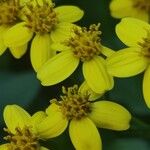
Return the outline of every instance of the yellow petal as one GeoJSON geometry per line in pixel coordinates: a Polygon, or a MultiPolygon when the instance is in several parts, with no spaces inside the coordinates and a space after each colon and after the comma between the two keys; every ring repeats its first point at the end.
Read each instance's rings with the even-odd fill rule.
{"type": "Polygon", "coordinates": [[[62,112],[61,112],[56,104],[51,104],[48,108],[51,113],[49,113],[47,117],[39,124],[38,123],[37,129],[38,133],[41,138],[46,139],[52,138],[58,136],[62,133],[63,133],[65,129],[66,129],[68,124],[68,120],[63,116],[62,112]],[[56,107],[56,111],[54,111],[54,107],[56,107]]]}
{"type": "Polygon", "coordinates": [[[98,101],[100,102],[96,102],[91,105],[91,110],[92,110],[90,114],[89,115],[90,119],[94,121],[97,126],[97,127],[110,129],[117,130],[125,130],[129,128],[130,126],[131,115],[125,108],[118,104],[113,102],[107,101],[98,101]]]}
{"type": "Polygon", "coordinates": [[[145,21],[148,21],[148,12],[147,14],[146,10],[141,11],[135,7],[132,5],[134,5],[134,1],[132,0],[112,0],[111,4],[110,2],[110,7],[111,15],[116,18],[122,18],[130,16],[131,17],[138,18],[145,21]]]}
{"type": "Polygon", "coordinates": [[[36,112],[31,118],[31,121],[33,125],[38,125],[45,117],[46,119],[46,115],[47,116],[45,112],[41,111],[36,112]]]}
{"type": "Polygon", "coordinates": [[[72,52],[70,51],[65,51],[55,56],[51,59],[46,62],[41,68],[38,73],[37,76],[40,81],[42,81],[42,85],[47,86],[56,84],[64,80],[68,77],[74,72],[77,67],[79,63],[79,60],[73,56],[72,52]]]}
{"type": "Polygon", "coordinates": [[[51,32],[51,37],[53,42],[61,42],[65,41],[70,38],[73,34],[73,31],[72,31],[75,26],[76,25],[72,25],[74,24],[63,22],[65,23],[60,23],[54,28],[56,29],[51,32]]]}
{"type": "Polygon", "coordinates": [[[88,118],[84,118],[80,120],[72,120],[70,123],[69,130],[69,134],[72,142],[76,150],[102,150],[102,145],[100,136],[98,131],[96,127],[93,122],[89,119],[88,118]]]}
{"type": "Polygon", "coordinates": [[[84,13],[81,9],[75,6],[60,6],[56,8],[55,9],[56,14],[57,12],[57,16],[60,22],[75,22],[79,20],[83,17],[84,13]]]}
{"type": "Polygon", "coordinates": [[[6,124],[6,125],[11,132],[14,133],[15,133],[15,128],[18,127],[23,128],[23,127],[28,125],[30,120],[30,116],[31,117],[24,109],[17,105],[7,105],[4,110],[3,117],[4,115],[4,120],[6,124]]]}
{"type": "Polygon", "coordinates": [[[12,27],[8,30],[4,36],[4,43],[9,47],[18,47],[23,45],[27,43],[31,39],[33,35],[32,31],[31,31],[26,27],[24,21],[23,23],[19,23],[16,25],[12,27]]]}
{"type": "Polygon", "coordinates": [[[5,26],[2,26],[1,24],[0,29],[0,55],[2,55],[7,48],[8,47],[4,44],[4,40],[3,37],[7,31],[9,27],[5,26]]]}
{"type": "Polygon", "coordinates": [[[94,92],[89,86],[86,81],[84,81],[79,88],[79,92],[84,95],[85,94],[87,93],[90,94],[89,100],[91,101],[95,100],[99,98],[103,95],[105,91],[101,91],[101,93],[99,93],[99,94],[94,92]]]}
{"type": "Polygon", "coordinates": [[[0,145],[0,150],[8,150],[8,148],[7,144],[4,144],[0,145]]]}
{"type": "Polygon", "coordinates": [[[84,62],[83,65],[83,72],[85,79],[87,82],[87,83],[93,91],[97,93],[101,93],[101,92],[109,89],[112,88],[113,84],[113,79],[108,75],[105,64],[103,63],[105,63],[103,59],[100,57],[99,56],[95,57],[90,61],[84,62]]]}
{"type": "Polygon", "coordinates": [[[102,47],[102,51],[101,49],[102,54],[106,56],[106,57],[110,57],[111,55],[115,53],[116,52],[111,49],[107,47],[103,46],[102,47]]]}
{"type": "Polygon", "coordinates": [[[25,53],[27,50],[27,44],[17,47],[11,47],[9,48],[13,56],[18,59],[22,57],[25,53]]]}
{"type": "Polygon", "coordinates": [[[147,62],[146,58],[141,55],[141,49],[137,48],[128,48],[121,50],[115,53],[111,56],[106,59],[107,63],[107,68],[109,73],[114,76],[119,77],[128,77],[136,75],[144,71],[147,66],[148,62],[147,62]]]}
{"type": "Polygon", "coordinates": [[[40,150],[50,150],[48,149],[47,148],[42,146],[41,148],[40,146],[40,150]]]}
{"type": "Polygon", "coordinates": [[[30,126],[32,126],[32,131],[34,134],[38,134],[37,127],[39,124],[39,122],[40,124],[42,120],[43,121],[46,117],[47,116],[45,112],[41,111],[36,112],[31,118],[30,121],[30,126]]]}
{"type": "Polygon", "coordinates": [[[62,51],[71,50],[71,48],[70,47],[60,43],[54,43],[52,44],[51,45],[51,49],[57,51],[62,51]]]}
{"type": "Polygon", "coordinates": [[[145,101],[148,107],[150,108],[150,89],[149,91],[150,87],[150,65],[145,72],[143,82],[143,93],[145,101]]]}
{"type": "Polygon", "coordinates": [[[133,18],[126,18],[122,19],[120,23],[116,26],[116,32],[121,41],[127,45],[128,46],[137,46],[139,47],[138,43],[141,42],[143,42],[143,38],[147,37],[148,32],[146,31],[150,31],[150,25],[147,23],[143,21],[133,18]]]}
{"type": "Polygon", "coordinates": [[[50,58],[54,55],[54,51],[52,51],[50,45],[51,47],[51,40],[49,34],[41,34],[43,35],[37,34],[34,38],[31,45],[31,52],[30,50],[31,54],[30,52],[31,62],[33,67],[35,71],[38,71],[41,66],[50,58]]]}

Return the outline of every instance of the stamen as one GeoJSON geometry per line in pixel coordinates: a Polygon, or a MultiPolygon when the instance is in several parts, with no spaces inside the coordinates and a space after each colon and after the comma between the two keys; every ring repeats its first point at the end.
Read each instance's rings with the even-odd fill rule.
{"type": "Polygon", "coordinates": [[[148,14],[150,11],[150,0],[132,0],[134,1],[134,5],[133,6],[139,9],[147,12],[148,14]]]}
{"type": "Polygon", "coordinates": [[[2,0],[4,1],[0,1],[0,25],[6,24],[7,25],[11,25],[17,22],[18,20],[18,18],[19,12],[21,8],[20,4],[20,0],[2,0]]]}
{"type": "Polygon", "coordinates": [[[8,129],[4,128],[4,132],[5,130],[9,135],[3,138],[8,141],[10,142],[7,144],[8,146],[8,150],[40,150],[40,146],[38,141],[38,137],[36,136],[31,132],[29,127],[25,127],[22,129],[18,127],[14,130],[16,130],[16,133],[15,134],[11,133],[8,129]]]}
{"type": "Polygon", "coordinates": [[[27,10],[24,11],[24,15],[26,16],[26,20],[27,24],[26,26],[34,32],[43,34],[44,33],[48,33],[52,31],[55,27],[58,22],[58,19],[56,14],[54,10],[54,5],[51,5],[47,3],[47,2],[43,0],[43,4],[44,5],[40,6],[37,1],[37,3],[35,7],[32,3],[29,3],[27,6],[27,10]]]}
{"type": "Polygon", "coordinates": [[[82,94],[78,92],[78,86],[76,85],[72,86],[74,87],[70,87],[68,88],[62,87],[62,91],[64,95],[61,96],[61,100],[63,101],[57,101],[57,103],[55,99],[55,101],[52,101],[59,105],[64,116],[68,118],[69,120],[72,119],[76,119],[78,120],[85,116],[87,116],[87,114],[91,112],[90,106],[89,97],[90,96],[87,92],[85,95],[82,95],[82,94]]]}
{"type": "Polygon", "coordinates": [[[94,56],[101,54],[101,49],[102,47],[100,42],[101,40],[99,36],[101,35],[101,31],[99,31],[100,24],[96,25],[94,24],[90,26],[89,29],[88,29],[84,27],[80,29],[79,28],[75,28],[74,31],[75,36],[70,39],[67,44],[68,46],[72,47],[74,55],[82,61],[87,61],[91,60],[94,56]]]}
{"type": "Polygon", "coordinates": [[[143,55],[148,58],[150,58],[150,31],[147,30],[147,37],[145,38],[143,38],[143,42],[140,42],[138,43],[142,49],[142,55],[143,55]]]}

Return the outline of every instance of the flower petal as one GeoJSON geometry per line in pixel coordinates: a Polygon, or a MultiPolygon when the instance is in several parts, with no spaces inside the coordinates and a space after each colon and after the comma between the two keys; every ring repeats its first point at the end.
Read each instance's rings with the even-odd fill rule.
{"type": "Polygon", "coordinates": [[[74,24],[63,22],[64,23],[60,23],[54,28],[56,29],[51,32],[51,38],[53,42],[62,42],[70,38],[73,34],[73,32],[72,31],[75,26],[74,24]]]}
{"type": "Polygon", "coordinates": [[[110,7],[111,15],[116,18],[122,18],[130,16],[131,17],[138,18],[145,21],[148,21],[148,13],[145,11],[141,11],[135,7],[132,5],[134,5],[134,1],[132,0],[112,0],[111,4],[110,2],[110,7]]]}
{"type": "Polygon", "coordinates": [[[143,82],[143,93],[145,101],[148,107],[150,108],[150,93],[149,89],[150,85],[150,65],[145,72],[143,82]]]}
{"type": "Polygon", "coordinates": [[[138,43],[141,42],[143,42],[143,38],[146,38],[148,33],[149,30],[150,32],[150,25],[147,23],[143,21],[133,18],[125,18],[123,19],[122,19],[120,23],[116,26],[116,31],[117,35],[123,43],[124,43],[128,46],[134,46],[139,47],[138,43]]]}
{"type": "Polygon", "coordinates": [[[55,8],[55,12],[57,13],[57,16],[59,20],[59,22],[75,22],[79,20],[83,17],[84,13],[84,11],[83,11],[79,8],[75,6],[60,6],[55,8]]]}
{"type": "Polygon", "coordinates": [[[118,104],[113,102],[107,101],[100,101],[92,104],[91,108],[92,110],[89,116],[95,123],[98,127],[103,128],[111,129],[116,130],[125,130],[129,128],[130,126],[131,115],[125,108],[118,104]]]}
{"type": "Polygon", "coordinates": [[[42,85],[47,86],[56,84],[64,80],[68,77],[74,72],[77,67],[79,63],[79,60],[73,56],[72,52],[70,51],[65,51],[55,56],[51,59],[49,60],[42,66],[37,75],[38,79],[40,79],[42,81],[42,85]]]}
{"type": "Polygon", "coordinates": [[[69,132],[71,140],[75,148],[75,149],[80,150],[102,150],[102,145],[100,136],[98,131],[96,127],[92,121],[88,118],[84,118],[80,120],[71,120],[69,128],[69,132]]]}
{"type": "Polygon", "coordinates": [[[29,45],[25,44],[24,45],[17,47],[11,47],[9,48],[13,56],[18,59],[22,57],[26,52],[27,50],[27,46],[29,45]]]}
{"type": "Polygon", "coordinates": [[[36,112],[31,118],[31,121],[33,125],[38,125],[45,117],[46,119],[46,115],[47,116],[45,112],[41,111],[36,112]]]}
{"type": "Polygon", "coordinates": [[[29,41],[30,41],[33,35],[32,31],[31,31],[26,27],[24,21],[23,23],[19,23],[16,25],[12,27],[8,30],[4,36],[4,41],[5,45],[7,45],[9,47],[18,47],[23,45],[29,41]]]}
{"type": "Polygon", "coordinates": [[[85,79],[87,83],[93,91],[97,93],[101,93],[102,91],[107,90],[111,88],[112,88],[113,84],[113,83],[112,79],[113,80],[108,74],[104,63],[105,63],[103,59],[100,57],[99,56],[95,57],[90,61],[84,62],[83,65],[83,72],[85,79]]]}
{"type": "Polygon", "coordinates": [[[0,145],[0,150],[8,150],[8,148],[7,144],[4,144],[0,145]]]}
{"type": "Polygon", "coordinates": [[[1,24],[0,29],[0,55],[2,55],[7,48],[8,47],[4,44],[4,40],[3,37],[7,31],[9,27],[5,26],[2,26],[1,24]]]}
{"type": "Polygon", "coordinates": [[[42,146],[41,148],[40,146],[40,150],[50,150],[47,148],[42,146]]]}
{"type": "Polygon", "coordinates": [[[48,110],[52,112],[50,113],[49,113],[47,117],[39,124],[38,123],[37,130],[38,132],[40,137],[44,139],[47,139],[55,137],[59,135],[64,132],[64,131],[67,127],[68,123],[68,120],[64,117],[62,113],[59,109],[59,108],[60,107],[55,104],[51,104],[48,109],[50,109],[48,110]],[[54,106],[55,108],[56,111],[54,111],[54,106]]]}
{"type": "Polygon", "coordinates": [[[15,133],[16,126],[17,127],[18,127],[22,128],[27,125],[29,124],[30,118],[31,117],[24,109],[17,105],[7,105],[4,110],[3,117],[4,115],[4,120],[6,124],[6,125],[11,132],[14,133],[15,133]]]}
{"type": "Polygon", "coordinates": [[[148,63],[146,58],[141,54],[141,49],[139,48],[125,48],[127,49],[123,49],[115,53],[111,56],[106,59],[108,72],[112,75],[118,77],[128,77],[136,75],[140,73],[146,69],[148,63]]]}
{"type": "Polygon", "coordinates": [[[54,55],[54,51],[52,51],[50,45],[51,47],[51,40],[49,34],[41,34],[43,35],[37,34],[34,38],[32,42],[30,54],[31,60],[32,65],[35,71],[38,71],[41,66],[50,58],[54,55]]]}
{"type": "Polygon", "coordinates": [[[60,43],[54,43],[51,45],[51,49],[57,51],[62,51],[71,50],[71,48],[70,47],[60,43]]]}
{"type": "Polygon", "coordinates": [[[108,57],[115,53],[116,52],[111,49],[107,47],[103,46],[102,47],[101,53],[107,57],[108,57]]]}
{"type": "Polygon", "coordinates": [[[90,94],[89,100],[91,101],[95,100],[99,98],[103,95],[105,91],[103,91],[100,93],[99,94],[94,92],[89,86],[86,81],[84,81],[79,88],[79,92],[84,95],[85,94],[87,93],[90,94]]]}

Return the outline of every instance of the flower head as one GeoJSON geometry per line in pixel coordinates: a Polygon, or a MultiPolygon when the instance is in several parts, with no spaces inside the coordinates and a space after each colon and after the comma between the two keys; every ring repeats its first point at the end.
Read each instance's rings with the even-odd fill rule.
{"type": "Polygon", "coordinates": [[[4,110],[4,118],[7,128],[4,128],[4,130],[8,135],[3,138],[7,141],[7,143],[0,146],[3,150],[16,150],[14,149],[20,150],[24,149],[31,150],[49,150],[46,148],[41,146],[40,144],[40,140],[42,139],[37,129],[37,124],[41,122],[45,117],[46,119],[46,115],[44,112],[40,111],[31,116],[23,109],[17,105],[7,105],[4,110]]]}
{"type": "MultiPolygon", "coordinates": [[[[22,10],[23,4],[24,1],[22,0],[1,0],[0,3],[0,55],[4,53],[4,52],[7,48],[7,46],[4,42],[4,36],[9,29],[14,25],[16,25],[19,21],[20,23],[20,15],[22,10]]],[[[22,51],[26,51],[24,50],[26,47],[10,47],[10,50],[13,55],[14,53],[14,49],[18,50],[19,49],[23,49],[22,51]]]]}
{"type": "Polygon", "coordinates": [[[113,51],[106,47],[102,46],[100,38],[101,31],[99,31],[99,28],[100,24],[96,25],[92,25],[88,28],[90,29],[84,27],[82,28],[77,28],[79,27],[74,28],[74,33],[71,38],[62,43],[57,43],[52,45],[52,48],[61,52],[55,56],[51,59],[49,60],[42,66],[37,75],[37,77],[41,80],[43,85],[47,86],[56,84],[62,81],[71,75],[75,70],[78,67],[80,60],[83,64],[83,74],[90,87],[97,93],[101,92],[103,88],[107,90],[112,88],[113,86],[113,78],[108,74],[106,69],[105,66],[105,61],[103,57],[106,53],[107,56],[112,54],[114,52],[113,51]]]}
{"type": "MultiPolygon", "coordinates": [[[[51,1],[43,0],[35,0],[37,1],[32,1],[26,2],[26,4],[23,9],[21,15],[22,22],[17,24],[8,30],[6,34],[5,33],[4,41],[7,46],[12,47],[19,47],[23,45],[27,45],[29,41],[33,38],[31,46],[31,62],[36,72],[49,58],[50,58],[55,54],[53,50],[52,52],[50,46],[52,42],[63,41],[68,38],[69,38],[71,34],[71,30],[74,25],[72,23],[77,21],[81,19],[83,15],[83,11],[77,7],[73,6],[64,6],[54,7],[54,5],[51,1]]],[[[22,56],[21,54],[19,58],[22,56]]]]}
{"type": "Polygon", "coordinates": [[[124,18],[116,27],[116,32],[121,41],[130,47],[119,51],[114,54],[107,59],[107,65],[109,73],[115,76],[120,77],[128,77],[136,75],[146,70],[144,75],[143,86],[143,90],[145,101],[149,108],[150,106],[150,96],[149,92],[150,76],[150,65],[149,67],[150,59],[150,26],[148,23],[132,18],[124,18]]]}
{"type": "Polygon", "coordinates": [[[91,100],[91,95],[95,94],[89,87],[86,82],[79,89],[77,85],[68,88],[62,87],[63,95],[61,95],[59,100],[55,99],[51,100],[51,105],[46,109],[47,117],[44,121],[39,124],[39,128],[43,129],[42,128],[43,126],[47,126],[47,132],[42,132],[44,131],[39,129],[39,133],[43,133],[41,134],[43,138],[49,134],[49,135],[54,137],[62,133],[67,127],[68,124],[69,126],[69,134],[72,142],[75,148],[75,149],[80,150],[100,150],[102,149],[102,145],[100,136],[98,131],[96,127],[98,127],[116,130],[126,130],[129,128],[129,124],[131,117],[130,113],[123,107],[115,103],[103,100],[104,101],[99,101],[95,102],[91,100]]]}
{"type": "Polygon", "coordinates": [[[112,0],[112,2],[110,4],[111,15],[116,18],[130,17],[134,17],[148,22],[149,21],[150,5],[150,1],[148,0],[121,0],[123,1],[117,0],[112,0]]]}

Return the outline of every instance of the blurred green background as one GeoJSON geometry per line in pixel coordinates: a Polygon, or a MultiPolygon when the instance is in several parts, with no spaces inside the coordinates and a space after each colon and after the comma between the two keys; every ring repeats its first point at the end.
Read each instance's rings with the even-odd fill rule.
{"type": "MultiPolygon", "coordinates": [[[[59,95],[61,91],[61,85],[69,86],[78,83],[80,84],[83,80],[80,66],[71,77],[67,79],[58,85],[50,87],[42,87],[37,79],[35,74],[30,63],[29,51],[19,60],[14,59],[7,50],[0,58],[0,120],[0,141],[4,142],[2,138],[5,134],[3,131],[4,124],[2,115],[4,106],[8,104],[17,104],[23,107],[32,114],[38,110],[44,110],[48,105],[50,99],[55,97],[59,95]]],[[[103,150],[150,150],[150,111],[146,106],[143,99],[142,94],[142,80],[143,74],[139,75],[131,78],[115,79],[115,87],[110,91],[105,94],[105,99],[116,102],[126,107],[131,112],[133,116],[140,120],[133,119],[131,123],[131,127],[128,131],[124,132],[116,132],[114,131],[101,129],[99,130],[102,138],[103,144],[103,150]],[[141,123],[145,121],[145,124],[141,123]]],[[[82,20],[76,24],[83,26],[88,26],[91,24],[100,22],[101,26],[100,28],[102,32],[102,43],[107,46],[115,50],[118,50],[125,47],[119,40],[115,34],[115,26],[120,20],[115,19],[110,16],[109,7],[110,0],[56,0],[56,6],[63,5],[74,5],[78,6],[86,12],[82,20]]],[[[49,142],[44,143],[52,150],[74,150],[69,138],[68,131],[58,137],[53,139],[50,139],[49,142]]]]}

